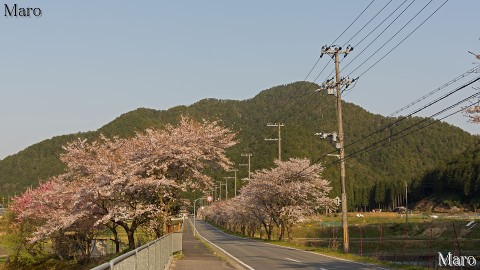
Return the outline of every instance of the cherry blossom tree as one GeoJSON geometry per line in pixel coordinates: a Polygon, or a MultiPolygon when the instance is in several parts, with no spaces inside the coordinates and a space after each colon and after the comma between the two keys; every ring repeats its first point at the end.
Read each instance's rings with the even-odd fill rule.
{"type": "Polygon", "coordinates": [[[328,181],[321,178],[321,174],[323,170],[320,164],[311,165],[309,160],[294,158],[284,162],[276,160],[276,168],[261,170],[253,174],[252,181],[242,190],[242,194],[247,197],[251,201],[248,205],[255,205],[261,209],[252,209],[261,220],[270,239],[272,223],[281,228],[281,232],[278,239],[283,239],[285,228],[290,236],[291,225],[306,216],[321,208],[331,206],[332,202],[328,195],[331,189],[328,181]]]}
{"type": "MultiPolygon", "coordinates": [[[[102,135],[99,139],[90,143],[80,138],[64,146],[65,153],[61,154],[61,160],[67,165],[67,172],[28,192],[17,198],[13,208],[19,222],[26,217],[39,220],[39,226],[32,236],[31,242],[42,241],[66,231],[94,230],[106,227],[112,231],[119,252],[119,244],[117,228],[122,227],[126,232],[130,249],[135,247],[135,231],[141,226],[155,227],[162,223],[171,213],[172,206],[178,201],[178,191],[187,187],[198,188],[212,186],[212,179],[204,170],[216,168],[228,169],[232,164],[225,154],[225,149],[236,144],[234,133],[222,127],[216,122],[204,121],[200,123],[183,116],[178,126],[168,125],[163,129],[145,131],[127,139],[117,137],[109,138],[102,135]]],[[[162,230],[154,230],[158,237],[162,230]]]]}
{"type": "MultiPolygon", "coordinates": [[[[255,219],[262,225],[269,239],[271,239],[272,231],[275,226],[280,228],[279,240],[283,239],[286,230],[290,238],[292,224],[320,209],[333,206],[333,201],[327,196],[331,189],[329,182],[320,177],[323,170],[320,164],[311,165],[309,160],[293,158],[287,161],[276,161],[274,168],[261,170],[253,173],[251,181],[241,190],[241,195],[230,202],[217,203],[206,209],[202,214],[214,222],[226,227],[231,227],[237,224],[241,226],[247,221],[243,218],[255,219]]],[[[255,223],[249,225],[255,228],[255,223]]]]}
{"type": "Polygon", "coordinates": [[[168,125],[163,130],[147,130],[143,133],[138,133],[132,139],[121,139],[117,138],[109,139],[102,136],[101,141],[88,144],[82,141],[77,141],[66,146],[66,154],[62,155],[62,159],[74,175],[72,179],[82,179],[83,192],[79,192],[85,197],[78,201],[90,201],[96,204],[96,210],[100,209],[101,217],[98,224],[117,224],[126,230],[129,241],[129,247],[134,248],[134,233],[138,227],[153,222],[157,219],[165,220],[170,214],[170,208],[178,198],[174,197],[177,189],[207,187],[212,185],[212,179],[204,171],[206,167],[228,169],[232,164],[225,154],[225,149],[235,144],[234,138],[235,134],[213,122],[204,121],[200,123],[183,116],[178,126],[168,125]]]}
{"type": "MultiPolygon", "coordinates": [[[[95,226],[105,225],[112,230],[113,234],[117,235],[115,224],[120,226],[126,231],[130,249],[135,247],[134,233],[141,226],[160,215],[162,211],[161,199],[174,185],[173,181],[163,178],[159,178],[146,174],[143,168],[132,156],[136,155],[135,149],[132,144],[133,139],[122,139],[116,138],[110,139],[102,136],[99,140],[89,144],[81,140],[73,142],[65,146],[66,153],[60,157],[66,163],[69,170],[66,179],[71,179],[77,190],[74,195],[74,201],[83,205],[84,210],[88,211],[90,215],[96,217],[95,226]]],[[[114,240],[118,247],[118,238],[114,240]]]]}
{"type": "Polygon", "coordinates": [[[48,239],[52,240],[54,250],[61,258],[75,252],[71,250],[73,245],[72,241],[83,247],[78,251],[81,251],[81,257],[88,257],[90,250],[90,243],[94,236],[94,225],[95,219],[86,212],[76,206],[73,202],[73,190],[60,177],[56,177],[34,189],[30,189],[20,196],[14,199],[10,207],[16,217],[17,224],[13,227],[22,228],[24,224],[31,224],[33,228],[28,240],[28,245],[33,245],[48,239]],[[66,231],[76,231],[75,235],[66,236],[66,231]],[[71,237],[70,241],[65,238],[71,237]]]}
{"type": "Polygon", "coordinates": [[[465,114],[470,118],[470,122],[475,123],[480,123],[480,102],[473,106],[469,107],[464,110],[465,114]]]}

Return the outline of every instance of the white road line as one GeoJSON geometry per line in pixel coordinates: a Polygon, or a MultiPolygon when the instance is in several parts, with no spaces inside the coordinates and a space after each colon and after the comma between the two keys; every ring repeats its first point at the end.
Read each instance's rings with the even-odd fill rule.
{"type": "MultiPolygon", "coordinates": [[[[347,259],[339,258],[323,254],[310,251],[303,250],[296,248],[291,247],[291,249],[306,252],[312,254],[319,255],[317,256],[322,256],[333,259],[351,263],[357,264],[370,267],[374,267],[381,270],[391,270],[387,268],[383,268],[376,265],[371,264],[367,264],[359,262],[353,261],[347,259]]],[[[264,244],[277,247],[283,247],[281,246],[270,243],[268,243],[264,242],[264,244]]]]}
{"type": "MultiPolygon", "coordinates": [[[[329,258],[336,260],[352,263],[370,267],[374,267],[381,270],[389,270],[391,269],[381,267],[373,264],[367,264],[359,262],[353,261],[347,259],[339,258],[323,254],[310,251],[302,250],[297,248],[289,247],[288,248],[270,243],[264,242],[259,242],[261,243],[272,246],[285,248],[286,249],[291,249],[306,252],[312,254],[329,258]]],[[[234,235],[228,234],[209,224],[205,223],[206,224],[221,233],[225,235],[232,236],[237,238],[255,241],[259,241],[258,240],[248,239],[250,238],[236,236],[234,235]]]]}
{"type": "MultiPolygon", "coordinates": [[[[243,262],[239,259],[227,252],[223,249],[217,245],[213,243],[201,235],[195,227],[194,230],[195,230],[197,235],[201,237],[202,239],[206,241],[210,244],[214,246],[226,254],[245,267],[250,270],[255,270],[255,269],[243,262]]],[[[189,221],[193,228],[193,226],[190,220],[189,221]]]]}
{"type": "Polygon", "coordinates": [[[300,263],[302,262],[294,259],[288,258],[284,258],[287,260],[299,263],[300,263]]]}

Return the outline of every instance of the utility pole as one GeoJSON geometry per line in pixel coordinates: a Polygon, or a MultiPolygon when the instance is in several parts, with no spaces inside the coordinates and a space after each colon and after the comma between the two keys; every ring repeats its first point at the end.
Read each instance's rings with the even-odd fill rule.
{"type": "Polygon", "coordinates": [[[332,46],[326,46],[322,47],[321,57],[325,54],[330,55],[334,59],[336,75],[335,82],[333,80],[329,80],[322,84],[322,87],[330,93],[334,93],[332,90],[336,87],[337,109],[338,131],[340,163],[340,172],[341,188],[342,220],[343,234],[344,252],[349,254],[349,237],[348,233],[347,208],[346,181],[345,166],[344,139],[341,96],[342,88],[344,84],[347,88],[353,81],[348,79],[340,78],[339,58],[339,54],[344,54],[345,56],[353,50],[353,49],[350,45],[344,50],[340,47],[334,45],[332,46]]]}
{"type": "MultiPolygon", "coordinates": [[[[234,177],[233,177],[235,182],[234,183],[234,195],[236,198],[237,194],[237,171],[239,170],[235,169],[234,170],[230,170],[234,172],[234,177]]],[[[231,176],[230,178],[232,178],[231,176]]]]}
{"type": "Polygon", "coordinates": [[[225,179],[225,198],[227,201],[228,197],[228,181],[229,180],[225,179]]]}
{"type": "Polygon", "coordinates": [[[271,124],[273,123],[267,123],[267,127],[278,127],[278,138],[265,138],[265,141],[278,141],[278,160],[281,161],[281,127],[285,126],[284,125],[283,123],[278,123],[271,124]]]}
{"type": "Polygon", "coordinates": [[[406,214],[406,224],[408,224],[408,186],[406,181],[405,184],[405,202],[406,206],[405,204],[406,214]]]}
{"type": "Polygon", "coordinates": [[[217,182],[219,183],[219,200],[221,200],[222,196],[222,186],[224,185],[221,181],[217,182]]]}
{"type": "MultiPolygon", "coordinates": [[[[227,183],[228,179],[235,179],[236,181],[236,177],[232,177],[230,176],[228,177],[224,177],[225,181],[226,196],[226,199],[228,199],[227,194],[228,194],[227,187],[227,183]]],[[[235,189],[235,193],[236,195],[236,191],[235,189]]],[[[236,184],[235,185],[236,187],[236,184]]]]}
{"type": "Polygon", "coordinates": [[[248,164],[238,164],[241,166],[248,166],[248,180],[252,179],[251,178],[250,175],[251,177],[251,158],[252,154],[250,153],[246,153],[248,154],[241,154],[241,156],[248,157],[248,164]]]}

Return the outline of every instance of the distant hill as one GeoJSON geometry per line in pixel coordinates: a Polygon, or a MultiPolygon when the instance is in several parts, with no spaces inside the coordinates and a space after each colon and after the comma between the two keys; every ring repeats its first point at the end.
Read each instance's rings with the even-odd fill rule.
{"type": "MultiPolygon", "coordinates": [[[[241,101],[231,100],[205,99],[189,106],[180,106],[165,110],[157,110],[141,108],[124,114],[94,132],[73,134],[56,137],[31,146],[15,155],[10,156],[0,161],[0,195],[19,193],[31,185],[35,186],[39,181],[61,172],[64,168],[58,158],[62,145],[77,137],[95,138],[101,133],[108,136],[117,135],[127,137],[147,128],[162,128],[165,124],[177,122],[181,115],[188,115],[197,119],[220,120],[223,125],[237,131],[240,143],[228,151],[228,155],[238,164],[247,162],[241,153],[253,153],[252,162],[252,170],[271,166],[277,155],[277,148],[275,142],[266,142],[263,138],[276,137],[276,129],[265,126],[269,122],[281,122],[285,124],[282,130],[282,158],[297,157],[305,157],[316,160],[324,154],[335,150],[334,146],[328,141],[312,135],[317,132],[331,132],[337,129],[336,118],[335,97],[312,92],[319,87],[315,84],[298,82],[291,84],[278,86],[262,91],[253,98],[241,101]]],[[[399,140],[394,140],[388,145],[347,160],[347,184],[350,208],[367,208],[385,207],[398,205],[404,190],[405,182],[411,183],[440,163],[448,161],[474,145],[476,138],[463,130],[445,123],[437,123],[429,127],[399,140]]],[[[344,101],[344,120],[346,143],[355,141],[398,119],[370,113],[358,106],[344,101]]],[[[411,117],[346,149],[346,154],[353,153],[419,121],[424,118],[411,117]]],[[[336,161],[335,157],[327,157],[321,160],[327,167],[324,174],[333,184],[333,195],[340,194],[338,165],[332,164],[336,161]]],[[[240,167],[239,177],[246,177],[245,167],[240,167]]]]}
{"type": "MultiPolygon", "coordinates": [[[[431,210],[435,207],[443,207],[447,209],[455,206],[458,208],[466,207],[476,209],[480,209],[480,144],[469,148],[465,151],[458,155],[453,157],[448,162],[439,162],[434,168],[419,176],[419,180],[415,181],[413,193],[415,199],[420,199],[427,196],[431,204],[426,206],[427,210],[431,210]]],[[[422,208],[422,203],[417,207],[422,208]]]]}

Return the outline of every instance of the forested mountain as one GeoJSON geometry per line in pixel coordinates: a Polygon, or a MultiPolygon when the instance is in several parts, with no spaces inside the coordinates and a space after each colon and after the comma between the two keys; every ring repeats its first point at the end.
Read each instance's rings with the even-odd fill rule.
{"type": "Polygon", "coordinates": [[[476,145],[475,147],[471,147],[459,155],[446,162],[440,162],[438,166],[421,176],[418,181],[415,181],[413,194],[417,200],[427,196],[430,200],[434,200],[438,203],[442,203],[446,206],[454,206],[469,205],[476,209],[480,207],[480,145],[476,145]]]}
{"type": "MultiPolygon", "coordinates": [[[[277,146],[275,142],[268,142],[263,138],[276,138],[278,129],[265,126],[269,122],[282,122],[282,159],[293,157],[306,157],[324,163],[326,167],[324,176],[332,182],[334,196],[340,194],[338,158],[322,155],[335,151],[334,145],[329,141],[313,135],[318,132],[329,132],[336,131],[336,120],[335,97],[313,92],[319,86],[309,83],[298,82],[291,84],[274,87],[263,91],[253,98],[241,101],[229,100],[205,99],[189,106],[179,106],[163,111],[142,108],[126,113],[94,132],[74,134],[56,137],[31,146],[15,155],[10,156],[0,161],[0,195],[22,192],[25,188],[62,171],[63,167],[57,156],[62,152],[61,146],[77,137],[95,138],[101,133],[108,135],[131,136],[137,131],[141,131],[147,128],[160,128],[166,124],[178,121],[181,115],[187,115],[197,119],[219,120],[225,126],[237,131],[240,143],[229,150],[228,154],[236,164],[246,163],[246,158],[241,156],[242,153],[252,153],[252,170],[264,168],[272,165],[277,155],[277,146]]],[[[445,123],[436,123],[426,128],[400,139],[394,134],[405,129],[412,131],[409,127],[426,119],[411,117],[395,124],[390,127],[346,148],[346,156],[385,139],[388,144],[348,159],[346,163],[347,181],[350,208],[370,208],[394,206],[402,196],[406,181],[410,185],[421,175],[434,168],[436,164],[448,161],[475,144],[476,138],[463,130],[445,123]]],[[[370,113],[358,106],[345,102],[343,108],[346,146],[398,120],[397,118],[388,118],[370,113]]],[[[246,177],[247,173],[245,167],[239,167],[239,178],[246,177]]],[[[216,172],[219,176],[228,173],[216,172]]]]}

